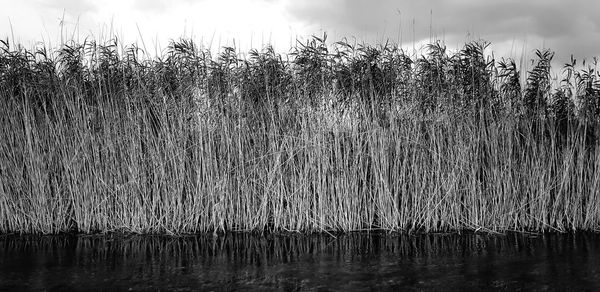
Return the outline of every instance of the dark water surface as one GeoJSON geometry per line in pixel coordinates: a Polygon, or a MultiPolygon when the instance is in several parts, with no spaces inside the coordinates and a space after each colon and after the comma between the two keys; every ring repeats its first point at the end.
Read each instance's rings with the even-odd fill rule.
{"type": "Polygon", "coordinates": [[[381,290],[487,290],[491,289],[512,290],[600,290],[600,235],[579,233],[575,234],[525,235],[521,234],[495,235],[421,235],[415,236],[356,233],[335,237],[325,235],[303,236],[298,235],[276,236],[227,235],[219,238],[207,237],[154,237],[113,235],[109,236],[0,236],[0,291],[48,290],[53,291],[90,290],[154,290],[177,291],[198,290],[202,291],[243,290],[317,291],[342,290],[376,291],[381,290]]]}

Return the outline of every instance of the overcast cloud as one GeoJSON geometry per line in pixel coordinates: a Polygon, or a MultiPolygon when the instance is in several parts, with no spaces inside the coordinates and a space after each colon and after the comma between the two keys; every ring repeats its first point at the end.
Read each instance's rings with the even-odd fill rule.
{"type": "Polygon", "coordinates": [[[415,20],[419,25],[415,28],[418,39],[428,37],[430,21],[436,30],[444,29],[450,34],[464,35],[466,31],[475,29],[490,35],[513,35],[519,32],[525,32],[538,35],[542,37],[555,37],[578,32],[594,30],[598,33],[599,18],[595,15],[600,7],[600,2],[570,1],[571,2],[549,0],[541,1],[481,1],[451,0],[447,1],[435,0],[406,1],[388,0],[373,1],[363,0],[337,0],[329,1],[310,0],[290,2],[289,9],[290,14],[298,20],[322,24],[327,27],[343,29],[353,32],[364,32],[370,34],[380,33],[386,21],[390,25],[396,23],[402,18],[404,22],[415,20]]]}
{"type": "Polygon", "coordinates": [[[591,57],[600,55],[600,18],[596,15],[600,8],[600,1],[591,1],[575,0],[571,1],[543,0],[526,1],[432,0],[409,1],[385,0],[376,1],[360,0],[337,0],[329,1],[310,0],[306,1],[291,1],[287,7],[287,11],[293,19],[310,25],[312,30],[325,29],[337,35],[356,36],[367,39],[388,39],[399,41],[398,34],[404,42],[414,41],[429,42],[431,34],[438,39],[443,39],[449,44],[463,44],[465,40],[482,38],[495,44],[494,48],[509,54],[512,46],[513,55],[521,53],[523,43],[527,42],[527,52],[536,48],[547,47],[557,52],[557,59],[566,60],[572,53],[580,57],[591,57]]]}
{"type": "Polygon", "coordinates": [[[0,38],[11,37],[11,24],[17,41],[28,42],[43,40],[57,41],[60,31],[59,24],[69,25],[80,34],[95,35],[105,33],[108,27],[134,41],[142,34],[156,45],[185,34],[204,42],[212,42],[221,45],[230,45],[234,38],[239,48],[258,47],[267,42],[272,42],[284,51],[296,38],[327,31],[333,41],[345,37],[352,37],[370,42],[381,41],[387,39],[411,47],[413,41],[419,44],[430,42],[430,37],[443,40],[451,47],[462,44],[466,41],[482,38],[492,42],[494,51],[501,56],[530,54],[534,48],[548,47],[557,52],[557,59],[567,60],[572,52],[577,58],[600,56],[600,17],[596,16],[600,8],[600,1],[573,0],[569,1],[547,0],[520,1],[442,0],[329,0],[171,0],[110,0],[104,1],[76,0],[18,1],[1,0],[3,9],[0,13],[0,38]]]}

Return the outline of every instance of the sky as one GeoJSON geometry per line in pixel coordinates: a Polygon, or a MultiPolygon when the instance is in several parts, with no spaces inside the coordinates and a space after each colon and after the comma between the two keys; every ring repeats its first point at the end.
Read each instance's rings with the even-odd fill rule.
{"type": "Polygon", "coordinates": [[[105,39],[114,34],[127,43],[140,42],[148,52],[158,53],[167,46],[170,39],[191,38],[207,47],[234,46],[242,51],[271,44],[280,52],[284,52],[299,39],[327,32],[331,42],[345,38],[356,42],[381,43],[387,40],[399,44],[408,51],[417,50],[433,40],[443,40],[450,49],[457,48],[467,41],[483,39],[492,43],[488,53],[494,53],[496,58],[505,57],[527,60],[533,56],[533,50],[537,48],[549,48],[556,52],[556,63],[566,62],[572,53],[578,60],[600,56],[600,19],[595,11],[600,11],[600,1],[586,0],[498,0],[492,1],[476,0],[222,0],[21,0],[0,0],[0,38],[17,41],[27,47],[39,42],[53,46],[66,39],[105,39]]]}

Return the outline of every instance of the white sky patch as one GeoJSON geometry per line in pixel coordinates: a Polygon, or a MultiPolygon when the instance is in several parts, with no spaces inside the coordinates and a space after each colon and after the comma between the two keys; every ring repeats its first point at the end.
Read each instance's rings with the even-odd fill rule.
{"type": "Polygon", "coordinates": [[[130,1],[130,9],[114,12],[102,11],[98,19],[107,19],[113,14],[116,27],[128,28],[123,33],[132,39],[139,39],[138,26],[145,43],[149,46],[163,48],[167,45],[168,40],[180,37],[191,38],[214,48],[234,45],[243,51],[253,47],[261,48],[264,44],[271,43],[275,46],[289,46],[289,37],[295,35],[296,28],[284,18],[282,9],[278,4],[261,1],[205,0],[198,2],[191,2],[181,1],[174,5],[154,0],[155,4],[159,4],[162,9],[158,10],[146,9],[138,9],[141,4],[137,1],[130,1]]]}
{"type": "Polygon", "coordinates": [[[40,41],[54,46],[64,40],[73,38],[80,41],[90,36],[97,40],[105,40],[110,37],[116,35],[127,44],[136,42],[142,47],[142,37],[149,53],[159,52],[167,46],[171,39],[190,38],[214,49],[224,46],[234,46],[243,52],[253,48],[260,48],[269,43],[280,51],[287,51],[296,38],[309,33],[303,29],[307,26],[286,17],[284,2],[279,1],[257,0],[246,1],[224,0],[203,0],[199,1],[181,0],[177,1],[155,0],[148,1],[136,0],[109,0],[97,5],[83,1],[67,0],[54,0],[45,2],[17,1],[0,12],[0,37],[4,39],[9,38],[28,47],[40,41]]]}

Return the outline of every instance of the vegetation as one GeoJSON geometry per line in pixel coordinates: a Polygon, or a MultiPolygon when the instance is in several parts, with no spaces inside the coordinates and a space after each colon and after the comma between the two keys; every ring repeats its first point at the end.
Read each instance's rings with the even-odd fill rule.
{"type": "Polygon", "coordinates": [[[40,233],[79,232],[191,233],[233,231],[275,231],[324,232],[380,229],[394,231],[539,231],[598,230],[600,226],[600,151],[597,151],[600,113],[600,80],[595,61],[578,71],[574,58],[563,70],[563,79],[555,82],[550,74],[551,50],[537,51],[529,72],[522,73],[513,59],[492,60],[484,54],[487,42],[468,42],[459,52],[450,52],[439,42],[427,46],[425,55],[411,56],[394,45],[353,44],[346,41],[328,44],[324,35],[300,43],[287,55],[279,55],[270,46],[240,57],[234,48],[224,48],[215,56],[188,40],[173,41],[161,57],[150,58],[137,45],[124,46],[116,41],[70,43],[52,51],[43,47],[31,51],[2,40],[0,53],[0,232],[40,233]]]}

